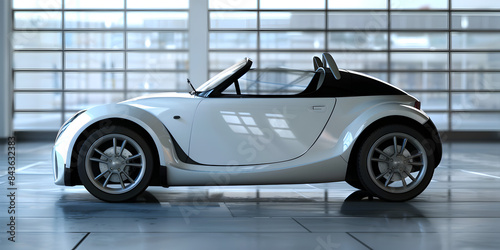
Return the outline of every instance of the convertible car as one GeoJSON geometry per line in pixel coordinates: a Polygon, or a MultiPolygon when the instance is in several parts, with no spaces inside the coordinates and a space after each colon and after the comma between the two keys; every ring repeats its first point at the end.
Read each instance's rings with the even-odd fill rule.
{"type": "MultiPolygon", "coordinates": [[[[421,104],[417,99],[398,88],[375,78],[348,70],[339,70],[331,55],[325,52],[321,58],[313,57],[314,70],[303,71],[307,74],[287,83],[264,80],[248,80],[257,73],[251,69],[252,62],[248,57],[226,69],[195,89],[188,80],[192,91],[188,93],[163,93],[148,95],[114,104],[93,107],[75,114],[60,128],[53,150],[53,164],[55,184],[70,186],[83,184],[90,193],[101,200],[112,202],[127,201],[139,195],[149,186],[240,185],[287,184],[345,181],[356,188],[368,191],[375,196],[388,201],[404,201],[416,197],[427,187],[442,157],[442,148],[438,131],[428,115],[421,110],[421,104]]],[[[274,77],[281,80],[288,81],[290,77],[274,77]]]]}

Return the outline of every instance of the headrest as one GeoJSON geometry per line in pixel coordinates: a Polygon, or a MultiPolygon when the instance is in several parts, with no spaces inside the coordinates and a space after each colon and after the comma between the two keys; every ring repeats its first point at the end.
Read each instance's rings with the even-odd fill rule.
{"type": "Polygon", "coordinates": [[[321,87],[324,81],[326,73],[324,68],[322,67],[319,68],[315,71],[320,73],[320,77],[319,77],[317,85],[316,90],[319,90],[321,87]]]}
{"type": "Polygon", "coordinates": [[[323,53],[322,56],[323,60],[323,64],[326,68],[326,69],[331,71],[337,81],[341,79],[341,76],[338,68],[332,56],[328,53],[323,53]]]}
{"type": "Polygon", "coordinates": [[[319,68],[325,67],[324,66],[324,65],[319,57],[315,56],[314,55],[313,60],[314,69],[315,71],[319,68]]]}

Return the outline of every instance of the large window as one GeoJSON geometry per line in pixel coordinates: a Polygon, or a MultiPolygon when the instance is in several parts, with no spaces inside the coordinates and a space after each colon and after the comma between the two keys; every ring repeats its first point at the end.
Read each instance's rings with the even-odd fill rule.
{"type": "Polygon", "coordinates": [[[185,80],[187,76],[188,54],[188,0],[166,1],[140,0],[114,0],[110,1],[86,0],[13,0],[12,5],[13,22],[14,98],[14,129],[18,131],[23,130],[57,130],[66,119],[78,110],[101,104],[115,102],[152,92],[174,91],[186,89],[185,80]]]}
{"type": "Polygon", "coordinates": [[[282,66],[298,69],[312,69],[312,55],[328,51],[334,56],[340,68],[356,70],[378,77],[404,89],[421,100],[423,109],[433,118],[439,129],[451,131],[500,131],[500,58],[499,43],[500,4],[493,0],[466,1],[462,0],[417,0],[413,1],[399,0],[353,0],[349,1],[331,0],[294,1],[260,0],[247,1],[211,0],[209,4],[209,69],[211,76],[224,67],[245,56],[255,59],[257,69],[261,71],[273,70],[282,66]]]}
{"type": "Polygon", "coordinates": [[[206,79],[244,57],[254,58],[254,77],[272,74],[274,80],[286,82],[302,76],[279,72],[279,67],[303,70],[312,68],[312,56],[327,51],[333,55],[340,68],[360,71],[385,80],[408,91],[422,101],[422,107],[433,119],[441,131],[500,131],[500,25],[500,2],[495,0],[349,0],[312,0],[306,1],[284,0],[208,0],[188,0],[166,1],[144,0],[12,0],[14,63],[13,67],[15,111],[14,130],[57,130],[63,121],[80,109],[100,104],[115,102],[151,92],[188,90],[185,82],[189,69],[189,53],[193,47],[208,49],[207,54],[198,58],[208,58],[208,72],[198,72],[206,79]],[[189,28],[194,23],[198,27],[208,27],[208,36],[192,43],[196,34],[189,34],[189,28]],[[192,7],[206,6],[208,17],[189,17],[190,3],[192,7]]]}

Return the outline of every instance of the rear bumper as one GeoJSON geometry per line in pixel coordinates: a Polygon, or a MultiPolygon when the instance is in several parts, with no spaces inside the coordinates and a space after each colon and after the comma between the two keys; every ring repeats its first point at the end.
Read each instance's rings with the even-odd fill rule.
{"type": "Polygon", "coordinates": [[[428,144],[431,145],[431,146],[435,162],[435,166],[437,167],[441,161],[442,157],[442,144],[440,136],[438,131],[435,125],[430,118],[426,123],[422,124],[427,131],[429,135],[429,138],[432,142],[428,144]]]}

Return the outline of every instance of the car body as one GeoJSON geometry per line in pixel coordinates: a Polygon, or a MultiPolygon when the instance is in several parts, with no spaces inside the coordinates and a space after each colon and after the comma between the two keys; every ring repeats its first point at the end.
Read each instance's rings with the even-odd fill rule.
{"type": "Polygon", "coordinates": [[[441,160],[441,142],[436,128],[430,118],[420,108],[420,101],[394,86],[364,74],[346,70],[339,70],[331,54],[323,53],[322,60],[313,56],[314,70],[301,89],[286,83],[270,91],[258,93],[248,92],[251,88],[262,88],[255,82],[243,84],[242,76],[249,72],[253,61],[246,58],[218,74],[190,93],[163,93],[148,95],[117,103],[93,107],[77,113],[60,128],[53,150],[54,184],[70,186],[83,184],[94,196],[105,201],[118,202],[132,199],[150,186],[233,185],[289,184],[346,181],[354,187],[366,190],[385,200],[398,201],[412,199],[423,191],[431,180],[434,169],[441,160]]]}

